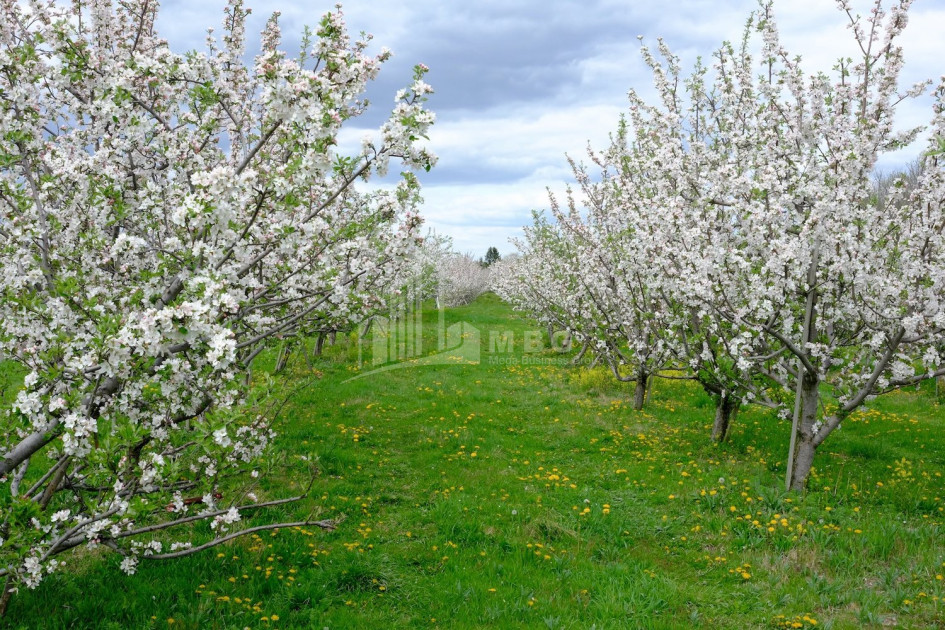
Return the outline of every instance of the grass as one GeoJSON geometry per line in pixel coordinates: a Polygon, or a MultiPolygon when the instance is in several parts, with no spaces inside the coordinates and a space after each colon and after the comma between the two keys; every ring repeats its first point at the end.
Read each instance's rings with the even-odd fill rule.
{"type": "MultiPolygon", "coordinates": [[[[296,356],[282,387],[291,396],[278,420],[277,453],[267,462],[268,497],[287,496],[306,483],[309,460],[320,469],[310,500],[269,517],[299,519],[312,514],[345,519],[334,532],[285,530],[249,538],[177,561],[141,565],[136,577],[124,578],[111,555],[74,555],[67,558],[73,569],[46,579],[37,590],[18,593],[0,626],[58,628],[490,627],[513,628],[822,628],[941,627],[945,622],[945,479],[945,418],[931,386],[876,399],[827,440],[818,455],[809,491],[803,495],[782,492],[788,426],[766,410],[750,408],[741,411],[728,443],[718,446],[709,441],[713,409],[705,394],[688,382],[659,381],[642,413],[630,409],[631,385],[617,383],[600,369],[573,368],[552,351],[523,355],[524,334],[535,327],[489,294],[471,306],[447,311],[447,324],[464,320],[483,332],[480,364],[415,366],[347,380],[360,374],[355,340],[342,340],[311,366],[296,356]],[[512,331],[515,343],[507,354],[488,353],[489,331],[512,331]]],[[[425,312],[425,347],[433,348],[437,312],[425,312]]]]}

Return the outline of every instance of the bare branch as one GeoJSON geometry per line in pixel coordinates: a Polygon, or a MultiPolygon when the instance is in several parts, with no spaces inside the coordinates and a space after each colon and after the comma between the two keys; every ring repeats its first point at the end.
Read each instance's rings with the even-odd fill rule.
{"type": "Polygon", "coordinates": [[[145,559],[157,560],[177,558],[187,556],[219,545],[242,536],[261,531],[276,529],[286,529],[299,527],[314,526],[330,531],[336,529],[337,521],[329,520],[305,521],[291,523],[281,523],[262,525],[246,529],[218,538],[199,546],[168,553],[140,556],[145,559]]]}

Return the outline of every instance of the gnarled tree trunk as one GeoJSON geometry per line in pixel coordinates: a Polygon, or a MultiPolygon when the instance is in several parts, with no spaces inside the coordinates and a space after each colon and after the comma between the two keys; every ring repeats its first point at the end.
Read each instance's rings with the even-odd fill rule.
{"type": "Polygon", "coordinates": [[[729,393],[722,393],[716,400],[716,411],[711,436],[713,441],[720,442],[724,442],[727,438],[729,429],[732,421],[736,416],[740,402],[736,397],[729,393]]]}

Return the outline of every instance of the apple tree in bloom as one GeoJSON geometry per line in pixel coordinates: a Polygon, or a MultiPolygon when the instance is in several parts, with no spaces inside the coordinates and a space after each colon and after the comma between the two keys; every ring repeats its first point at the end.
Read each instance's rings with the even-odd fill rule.
{"type": "Polygon", "coordinates": [[[60,2],[0,2],[0,355],[17,363],[25,373],[22,389],[0,415],[0,575],[8,581],[2,604],[20,583],[32,588],[59,565],[57,554],[79,546],[102,546],[123,555],[122,569],[131,574],[140,560],[180,556],[261,528],[240,526],[243,515],[285,500],[259,498],[251,492],[257,461],[274,435],[264,414],[239,412],[247,390],[244,375],[254,357],[278,339],[304,327],[318,331],[321,322],[358,321],[375,305],[373,296],[403,270],[418,241],[418,182],[414,172],[428,171],[436,159],[422,144],[434,116],[423,106],[431,87],[422,80],[427,68],[418,64],[412,82],[397,94],[389,120],[350,155],[338,152],[338,131],[368,107],[361,94],[391,53],[368,54],[369,37],[351,41],[340,9],[324,16],[295,57],[281,51],[277,14],[268,21],[253,65],[244,64],[246,10],[240,0],[229,1],[220,40],[208,35],[206,51],[175,54],[154,30],[158,3],[151,0],[60,2]],[[405,170],[397,186],[373,190],[354,186],[394,166],[405,170]],[[216,537],[201,545],[173,526],[207,520],[216,537]]]}
{"type": "Polygon", "coordinates": [[[536,212],[533,225],[523,227],[524,238],[513,242],[519,252],[509,261],[508,257],[498,263],[493,271],[491,286],[492,290],[515,309],[529,314],[551,329],[577,331],[578,322],[572,317],[563,301],[563,297],[576,297],[576,285],[573,277],[561,263],[570,259],[567,255],[567,244],[562,238],[556,226],[548,222],[547,217],[536,212]]]}
{"type": "Polygon", "coordinates": [[[573,189],[567,190],[567,208],[562,208],[555,198],[551,197],[551,214],[573,245],[569,250],[573,257],[574,276],[583,295],[587,334],[594,340],[594,347],[619,381],[634,383],[634,408],[638,410],[643,407],[650,380],[668,366],[673,357],[668,341],[665,302],[655,285],[661,270],[645,258],[644,240],[634,236],[639,226],[628,224],[614,182],[613,174],[600,156],[589,150],[590,158],[602,171],[597,179],[591,177],[586,166],[570,160],[573,173],[580,190],[580,203],[573,189]]]}
{"type": "Polygon", "coordinates": [[[552,330],[560,330],[583,345],[581,356],[588,350],[605,363],[620,381],[635,383],[634,408],[642,408],[650,379],[666,366],[672,356],[662,334],[661,299],[650,291],[651,283],[646,275],[652,271],[652,266],[634,264],[633,253],[623,246],[627,244],[611,210],[606,179],[603,184],[592,182],[583,168],[571,163],[582,190],[584,205],[570,189],[564,207],[551,195],[551,219],[536,213],[533,225],[525,228],[525,240],[518,243],[522,256],[514,265],[499,269],[503,276],[497,283],[498,293],[517,308],[529,312],[552,330]]]}
{"type": "Polygon", "coordinates": [[[441,265],[453,252],[453,246],[452,239],[448,236],[437,233],[434,229],[429,229],[422,239],[416,255],[412,257],[412,266],[407,276],[407,280],[421,299],[436,299],[439,283],[439,269],[441,265]]]}
{"type": "Polygon", "coordinates": [[[438,305],[453,307],[468,304],[490,289],[490,270],[482,265],[471,253],[461,254],[453,252],[448,252],[440,259],[437,265],[436,282],[437,286],[436,297],[438,305]]]}
{"type": "MultiPolygon", "coordinates": [[[[639,346],[638,353],[660,357],[654,372],[664,378],[696,380],[715,402],[716,412],[711,436],[720,442],[726,438],[730,423],[744,401],[773,405],[766,391],[768,381],[751,370],[740,368],[731,343],[736,332],[730,323],[692,299],[675,251],[678,243],[661,229],[667,212],[681,212],[678,208],[654,203],[662,194],[666,183],[652,159],[654,147],[650,146],[648,136],[632,137],[627,120],[622,120],[607,149],[599,153],[589,152],[592,161],[600,170],[600,182],[593,185],[597,192],[586,196],[595,200],[586,216],[606,237],[591,252],[611,251],[612,266],[626,279],[612,290],[615,311],[622,309],[638,323],[636,338],[650,342],[639,346]]],[[[584,167],[577,174],[585,191],[591,185],[584,167]]]]}
{"type": "Polygon", "coordinates": [[[554,347],[568,347],[576,341],[583,346],[577,360],[590,350],[595,357],[595,365],[600,359],[605,343],[597,344],[594,335],[595,324],[593,307],[581,284],[577,274],[577,258],[574,245],[560,224],[549,220],[545,214],[534,212],[532,225],[523,227],[524,238],[512,240],[519,251],[493,266],[492,289],[515,309],[527,313],[547,327],[549,339],[554,347]],[[556,331],[565,333],[565,338],[556,344],[554,337],[556,331]]]}

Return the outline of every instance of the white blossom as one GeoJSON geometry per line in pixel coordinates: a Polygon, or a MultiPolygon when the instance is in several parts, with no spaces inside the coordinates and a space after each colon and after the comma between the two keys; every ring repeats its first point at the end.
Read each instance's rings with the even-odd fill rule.
{"type": "Polygon", "coordinates": [[[121,570],[128,575],[133,575],[136,571],[139,560],[136,556],[127,556],[121,561],[120,566],[121,570]]]}

